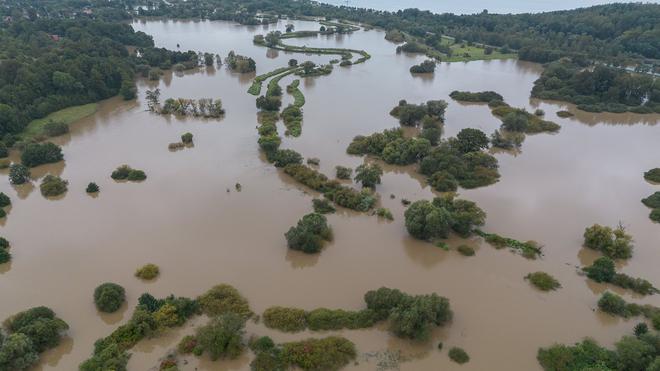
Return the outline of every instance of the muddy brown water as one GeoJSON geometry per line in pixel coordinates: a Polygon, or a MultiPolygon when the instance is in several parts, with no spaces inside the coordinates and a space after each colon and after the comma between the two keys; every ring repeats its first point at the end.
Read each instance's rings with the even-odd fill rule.
{"type": "MultiPolygon", "coordinates": [[[[643,180],[641,173],[660,164],[658,116],[577,113],[574,118],[560,119],[554,112],[575,107],[560,103],[529,100],[530,88],[541,71],[540,66],[515,60],[440,64],[434,76],[411,76],[407,69],[424,58],[394,53],[395,45],[384,40],[382,31],[373,30],[338,36],[286,40],[292,44],[366,49],[373,57],[367,63],[346,68],[336,67],[331,75],[301,81],[306,100],[302,136],[284,139],[282,146],[321,160],[320,169],[331,176],[336,165],[356,167],[366,159],[347,155],[344,150],[354,136],[399,126],[387,113],[402,98],[414,103],[436,98],[449,101],[444,136],[451,136],[467,126],[491,132],[500,124],[485,105],[463,105],[448,99],[452,90],[496,90],[513,106],[544,109],[547,117],[562,125],[560,133],[528,136],[519,154],[497,153],[502,177],[498,184],[474,190],[460,190],[460,196],[477,202],[489,215],[484,229],[523,240],[534,239],[544,245],[544,258],[533,262],[504,250],[496,250],[477,239],[466,241],[477,249],[477,256],[468,258],[410,238],[404,228],[402,199],[429,199],[435,195],[411,167],[387,166],[379,191],[382,205],[393,210],[394,222],[344,210],[328,217],[336,238],[316,257],[288,251],[282,234],[311,208],[311,200],[316,194],[296,184],[262,159],[257,144],[255,97],[245,93],[253,77],[233,74],[224,67],[203,69],[196,73],[166,74],[160,82],[139,81],[137,101],[113,99],[101,103],[98,113],[73,124],[71,134],[53,140],[63,146],[65,162],[34,168],[32,185],[10,186],[4,171],[0,187],[14,201],[0,232],[12,242],[13,263],[0,266],[0,319],[35,305],[47,305],[72,326],[63,344],[43,355],[39,370],[73,370],[92,353],[93,342],[128,320],[140,294],[196,296],[217,283],[231,283],[244,294],[257,314],[272,305],[360,309],[365,291],[388,285],[412,293],[437,293],[450,299],[455,316],[451,324],[435,331],[431,342],[419,344],[391,337],[384,326],[366,330],[337,332],[356,342],[360,357],[346,369],[377,370],[378,353],[402,351],[401,370],[459,369],[447,356],[449,346],[463,346],[472,358],[463,370],[537,370],[536,349],[558,342],[571,343],[589,335],[607,346],[631,331],[637,320],[621,321],[595,311],[597,298],[609,286],[591,283],[576,273],[576,266],[588,264],[598,255],[581,247],[583,228],[594,223],[616,225],[620,220],[635,238],[634,257],[619,269],[660,286],[659,225],[651,222],[640,199],[659,189],[643,180]],[[146,112],[145,90],[160,87],[162,97],[221,98],[228,113],[222,120],[165,117],[146,112]],[[106,280],[125,286],[129,302],[117,314],[98,314],[92,301],[93,288],[106,280]],[[69,192],[59,200],[46,200],[38,191],[39,178],[50,172],[69,180],[69,192]],[[564,288],[552,293],[540,293],[522,278],[539,269],[558,277],[564,288]],[[140,183],[116,183],[108,174],[123,163],[145,170],[149,179],[140,183]],[[153,282],[143,282],[132,276],[137,267],[150,262],[161,266],[161,276],[153,282]],[[170,153],[167,146],[186,132],[194,133],[194,147],[170,153]],[[99,197],[91,197],[83,191],[90,180],[101,186],[99,197]],[[443,352],[435,349],[438,341],[445,343],[443,352]],[[241,193],[233,189],[236,182],[243,184],[241,193]]],[[[333,57],[290,54],[253,46],[251,37],[285,25],[246,27],[226,22],[136,21],[132,26],[154,36],[157,46],[207,51],[225,55],[231,50],[255,58],[259,74],[285,65],[289,58],[322,62],[333,57]]],[[[150,370],[201,319],[136,345],[128,369],[150,370]]],[[[249,370],[250,354],[237,360],[213,362],[189,358],[183,369],[249,370]]],[[[279,342],[330,333],[283,334],[250,322],[247,333],[268,334],[279,342]]],[[[642,298],[615,289],[631,301],[660,305],[660,296],[642,298]]],[[[317,29],[313,22],[295,22],[297,29],[317,29]]],[[[281,81],[283,87],[293,79],[290,75],[281,81]]],[[[465,242],[451,239],[452,247],[465,242]]],[[[285,105],[293,99],[285,93],[285,105]]]]}

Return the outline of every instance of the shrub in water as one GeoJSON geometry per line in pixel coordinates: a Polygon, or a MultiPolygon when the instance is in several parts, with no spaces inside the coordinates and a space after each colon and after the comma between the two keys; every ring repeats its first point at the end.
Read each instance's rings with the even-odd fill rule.
{"type": "Polygon", "coordinates": [[[615,229],[605,226],[601,226],[597,224],[585,229],[584,236],[584,246],[600,251],[605,255],[613,259],[627,259],[631,257],[633,248],[631,236],[625,233],[624,227],[620,226],[615,229]]]}
{"type": "Polygon", "coordinates": [[[11,205],[11,200],[4,192],[0,192],[0,207],[5,207],[11,205]]]}
{"type": "Polygon", "coordinates": [[[157,265],[153,264],[146,264],[138,269],[135,274],[136,277],[147,280],[151,280],[155,278],[159,275],[159,268],[157,265]]]}
{"type": "Polygon", "coordinates": [[[86,188],[86,192],[89,193],[94,193],[99,192],[100,188],[99,187],[96,183],[92,182],[90,182],[86,188]]]}
{"type": "Polygon", "coordinates": [[[188,133],[183,134],[181,137],[181,141],[186,144],[189,144],[193,142],[193,134],[192,134],[188,132],[188,133]]]}
{"type": "Polygon", "coordinates": [[[649,181],[660,183],[660,168],[654,168],[644,173],[644,178],[649,181]]]}
{"type": "Polygon", "coordinates": [[[125,291],[123,287],[114,283],[103,283],[96,288],[94,292],[94,301],[98,310],[109,313],[113,313],[119,309],[125,300],[125,291]]]}
{"type": "Polygon", "coordinates": [[[27,166],[20,164],[12,164],[9,168],[9,179],[12,184],[17,185],[23,184],[29,181],[30,171],[27,166]]]}
{"type": "Polygon", "coordinates": [[[41,193],[44,197],[51,197],[60,195],[66,192],[68,188],[68,181],[62,179],[62,178],[48,174],[48,175],[44,177],[40,185],[40,189],[41,193]]]}
{"type": "Polygon", "coordinates": [[[325,216],[317,213],[306,214],[295,226],[291,227],[285,235],[287,242],[289,248],[302,251],[306,253],[315,253],[321,250],[324,240],[329,242],[332,238],[332,232],[330,228],[327,224],[327,220],[325,216]]]}
{"type": "Polygon", "coordinates": [[[473,256],[475,255],[475,251],[472,247],[465,245],[459,245],[457,249],[459,252],[460,253],[465,256],[473,256]]]}
{"type": "Polygon", "coordinates": [[[63,160],[63,156],[61,148],[53,143],[47,142],[45,143],[33,143],[26,146],[21,155],[21,161],[25,166],[34,167],[42,164],[53,163],[63,160]]]}
{"type": "Polygon", "coordinates": [[[316,213],[323,214],[334,213],[336,210],[334,206],[327,200],[323,199],[314,199],[312,200],[313,206],[313,208],[316,213]]]}
{"type": "Polygon", "coordinates": [[[210,316],[215,316],[230,312],[236,313],[245,318],[249,318],[253,314],[246,299],[232,286],[226,284],[222,284],[213,287],[205,293],[198,297],[197,301],[199,302],[200,307],[204,313],[210,316]]]}
{"type": "Polygon", "coordinates": [[[468,362],[470,359],[469,355],[461,348],[457,347],[453,347],[450,349],[448,354],[451,360],[459,364],[463,364],[468,362]]]}
{"type": "Polygon", "coordinates": [[[346,180],[351,178],[352,173],[352,169],[346,167],[340,166],[336,166],[336,178],[346,180]]]}
{"type": "Polygon", "coordinates": [[[209,353],[211,360],[216,360],[220,358],[227,359],[234,359],[241,355],[244,349],[243,340],[242,340],[244,333],[245,319],[237,314],[229,312],[221,315],[212,319],[209,324],[198,329],[196,336],[198,343],[202,350],[209,353]]]}
{"type": "Polygon", "coordinates": [[[532,284],[538,288],[543,291],[548,291],[555,290],[561,287],[561,285],[555,278],[548,274],[544,272],[537,272],[531,273],[524,277],[532,283],[532,284]]]}
{"type": "Polygon", "coordinates": [[[296,332],[304,330],[307,326],[307,312],[301,309],[274,306],[266,309],[263,314],[264,323],[267,327],[287,332],[296,332]]]}

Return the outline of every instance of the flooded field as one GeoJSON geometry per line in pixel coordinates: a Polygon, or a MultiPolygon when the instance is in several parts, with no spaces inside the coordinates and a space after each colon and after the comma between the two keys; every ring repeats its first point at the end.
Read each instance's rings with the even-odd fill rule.
{"type": "MultiPolygon", "coordinates": [[[[643,180],[641,173],[660,164],[660,115],[582,113],[563,103],[529,100],[530,89],[542,71],[539,65],[514,60],[440,64],[433,76],[412,76],[407,70],[425,58],[395,53],[395,45],[385,40],[383,31],[360,31],[351,34],[286,40],[295,45],[365,49],[373,57],[364,64],[335,68],[330,76],[302,79],[301,87],[306,99],[301,137],[284,139],[281,146],[321,160],[320,171],[332,176],[336,165],[355,167],[366,160],[344,152],[353,137],[399,126],[388,113],[401,98],[413,103],[442,98],[448,102],[444,138],[470,126],[491,134],[500,124],[486,105],[456,103],[447,96],[454,90],[497,90],[511,106],[545,110],[547,118],[563,126],[558,134],[528,135],[520,154],[497,153],[502,179],[490,187],[459,191],[461,197],[474,201],[489,214],[484,229],[521,240],[536,240],[544,246],[544,258],[532,261],[473,239],[469,241],[478,254],[468,258],[410,238],[404,227],[402,200],[432,199],[434,192],[411,167],[386,166],[379,192],[381,204],[394,212],[394,222],[346,210],[327,216],[336,238],[318,255],[310,256],[288,250],[283,233],[311,208],[312,193],[266,162],[257,145],[255,97],[246,93],[255,74],[239,75],[221,67],[164,76],[159,82],[138,81],[138,100],[126,102],[116,98],[101,103],[98,113],[73,125],[70,134],[53,140],[63,146],[65,162],[34,168],[32,185],[12,186],[3,174],[0,189],[14,200],[1,232],[12,244],[13,263],[0,266],[0,319],[37,304],[49,306],[71,326],[66,342],[45,354],[39,370],[73,370],[92,353],[94,341],[128,320],[140,294],[196,296],[219,283],[229,283],[241,291],[257,314],[273,304],[311,309],[318,307],[361,309],[365,292],[385,285],[415,294],[435,292],[450,299],[455,319],[434,333],[432,341],[420,345],[391,336],[384,327],[338,332],[356,343],[359,361],[346,369],[377,370],[378,353],[401,351],[400,370],[537,370],[536,349],[558,342],[573,343],[588,335],[609,346],[638,322],[620,320],[595,311],[598,296],[609,286],[596,284],[577,274],[576,266],[590,264],[598,255],[581,247],[584,228],[595,223],[614,225],[621,222],[635,239],[634,257],[618,268],[660,286],[660,226],[652,222],[640,200],[659,189],[643,180]],[[147,111],[145,91],[158,87],[162,98],[221,98],[227,115],[220,120],[160,116],[147,111]],[[99,314],[91,298],[96,285],[110,281],[126,287],[128,302],[117,314],[99,314]],[[59,200],[48,200],[39,194],[37,179],[51,172],[69,181],[69,192],[59,200]],[[552,293],[541,293],[522,278],[539,269],[556,276],[564,288],[552,293]],[[141,183],[117,183],[109,177],[112,170],[123,163],[145,171],[149,178],[141,183]],[[159,264],[162,276],[148,284],[132,276],[136,268],[147,263],[159,264]],[[194,134],[195,147],[171,153],[166,146],[188,131],[194,134]],[[449,360],[445,349],[461,345],[472,359],[461,367],[449,360]],[[91,197],[83,190],[92,180],[102,188],[98,197],[91,197]],[[563,120],[554,113],[565,108],[577,114],[563,120]],[[439,340],[446,345],[441,353],[435,348],[439,340]],[[239,181],[242,191],[233,188],[239,181]]],[[[153,21],[135,21],[132,26],[153,36],[158,47],[226,54],[231,50],[256,59],[257,75],[286,65],[289,58],[325,63],[333,56],[307,56],[253,46],[252,36],[283,28],[285,24],[249,27],[226,22],[153,21]]],[[[190,324],[136,345],[128,367],[132,370],[148,370],[192,328],[190,324]]],[[[183,370],[249,370],[249,352],[234,362],[189,359],[183,370]]],[[[249,322],[248,332],[283,341],[327,334],[313,333],[283,334],[249,322]]],[[[642,298],[614,289],[630,301],[660,305],[660,296],[642,298]]],[[[298,21],[295,30],[319,29],[316,23],[298,21]]],[[[279,83],[284,87],[293,80],[289,75],[279,83]]],[[[284,93],[284,107],[293,99],[284,93]]]]}

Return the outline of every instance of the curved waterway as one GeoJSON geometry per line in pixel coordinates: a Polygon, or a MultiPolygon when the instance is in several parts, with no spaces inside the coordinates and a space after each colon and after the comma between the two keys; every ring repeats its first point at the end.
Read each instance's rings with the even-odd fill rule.
{"type": "MultiPolygon", "coordinates": [[[[229,283],[241,291],[257,314],[272,305],[361,309],[365,292],[385,285],[416,294],[435,292],[449,298],[455,315],[452,323],[434,332],[432,342],[420,344],[394,338],[381,326],[366,330],[313,333],[283,334],[249,322],[248,333],[271,335],[277,342],[339,333],[354,341],[361,356],[347,370],[376,370],[384,352],[401,352],[400,370],[535,370],[537,347],[578,341],[588,335],[609,346],[638,322],[616,319],[595,311],[597,298],[607,288],[576,274],[576,266],[590,264],[598,255],[581,248],[583,228],[594,223],[616,225],[620,220],[635,239],[634,258],[618,268],[631,275],[644,277],[660,287],[660,226],[651,222],[640,200],[659,189],[643,180],[642,172],[660,165],[660,116],[652,115],[578,113],[567,120],[554,115],[570,105],[528,99],[532,84],[542,71],[539,65],[514,60],[440,64],[434,76],[412,76],[407,70],[424,57],[395,53],[395,44],[385,41],[383,31],[373,30],[348,34],[286,40],[290,44],[367,50],[373,57],[364,64],[335,68],[330,76],[301,79],[300,88],[306,97],[302,136],[284,139],[281,147],[295,149],[306,157],[319,157],[321,171],[332,176],[336,165],[353,167],[370,160],[344,153],[353,136],[399,126],[387,112],[402,98],[415,103],[432,99],[449,101],[444,136],[454,136],[461,128],[474,127],[490,133],[501,124],[485,105],[461,104],[447,97],[452,90],[497,90],[511,106],[545,110],[547,117],[563,126],[558,134],[529,135],[519,154],[497,153],[502,177],[498,184],[469,191],[460,190],[460,196],[477,202],[489,215],[484,230],[544,245],[544,258],[533,261],[472,239],[477,255],[468,258],[410,238],[404,228],[402,200],[432,199],[434,192],[410,167],[386,166],[382,182],[377,188],[382,205],[393,210],[394,222],[345,210],[328,216],[336,238],[316,257],[288,251],[283,233],[311,208],[312,193],[266,162],[257,145],[255,97],[246,93],[254,76],[230,73],[225,66],[180,74],[166,74],[159,82],[139,81],[137,101],[107,100],[96,114],[74,124],[70,134],[53,140],[63,146],[65,162],[33,169],[33,185],[11,187],[4,170],[0,188],[14,201],[1,230],[12,246],[13,263],[0,266],[0,319],[35,305],[47,305],[72,326],[62,345],[44,354],[38,370],[73,370],[92,353],[94,341],[128,320],[140,294],[195,296],[216,284],[229,283]],[[160,116],[147,111],[144,91],[159,87],[162,98],[221,98],[228,113],[220,120],[160,116]],[[96,311],[91,297],[95,286],[108,280],[126,287],[128,302],[117,314],[103,315],[96,311]],[[38,193],[38,179],[50,171],[69,180],[69,192],[59,200],[47,200],[38,193]],[[538,269],[556,276],[564,287],[554,293],[540,293],[522,278],[538,269]],[[108,176],[113,169],[124,163],[147,172],[148,179],[141,183],[117,183],[108,176]],[[149,284],[134,278],[134,269],[147,263],[159,264],[162,276],[149,284]],[[171,153],[166,146],[188,131],[194,134],[194,147],[171,153]],[[472,359],[462,367],[448,360],[446,348],[460,345],[472,359]],[[83,189],[92,180],[102,188],[98,197],[89,197],[83,189]],[[436,350],[438,340],[446,344],[443,351],[436,350]],[[234,190],[239,181],[243,191],[234,190]]],[[[284,29],[285,24],[248,27],[226,22],[134,21],[134,29],[153,35],[157,46],[226,54],[231,50],[256,59],[257,75],[286,65],[290,58],[326,63],[334,56],[304,56],[252,45],[253,35],[284,29]]],[[[135,346],[128,369],[148,370],[162,358],[200,319],[135,346]]],[[[189,358],[182,370],[248,370],[251,355],[231,362],[189,358]]],[[[660,305],[660,295],[643,298],[616,289],[630,301],[660,305]]],[[[297,30],[318,29],[318,23],[294,22],[297,30]]],[[[295,76],[286,76],[279,84],[286,86],[295,76]]],[[[284,93],[284,106],[293,99],[284,93]]],[[[464,241],[450,240],[452,247],[464,241]]]]}

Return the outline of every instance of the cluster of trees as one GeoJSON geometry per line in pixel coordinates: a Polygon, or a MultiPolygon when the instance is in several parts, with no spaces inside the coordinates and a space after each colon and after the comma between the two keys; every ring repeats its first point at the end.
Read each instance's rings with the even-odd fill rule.
{"type": "Polygon", "coordinates": [[[225,59],[225,63],[228,65],[231,70],[236,72],[243,73],[247,73],[256,71],[256,62],[252,58],[236,54],[234,51],[230,51],[225,59]]]}
{"type": "Polygon", "coordinates": [[[311,338],[299,341],[285,343],[276,345],[270,337],[262,337],[251,340],[249,345],[256,356],[250,364],[251,370],[259,371],[278,370],[284,370],[294,368],[308,370],[337,370],[343,368],[356,358],[357,354],[355,346],[351,341],[339,336],[330,336],[322,339],[311,338]]]}
{"type": "Polygon", "coordinates": [[[264,323],[267,327],[287,332],[298,332],[307,329],[314,331],[325,331],[347,329],[354,329],[367,328],[372,326],[376,323],[377,319],[374,311],[369,309],[357,311],[350,311],[339,309],[318,308],[310,311],[296,308],[280,307],[268,307],[263,314],[264,323]]]}
{"type": "Polygon", "coordinates": [[[47,142],[43,143],[31,143],[26,145],[21,154],[21,160],[22,164],[28,167],[33,167],[44,164],[58,162],[62,160],[63,158],[61,147],[51,142],[47,142]]]}
{"type": "Polygon", "coordinates": [[[219,99],[213,100],[209,98],[202,98],[197,100],[191,99],[178,98],[178,99],[169,98],[164,101],[162,106],[158,112],[162,114],[172,114],[184,116],[188,116],[210,118],[218,118],[225,114],[225,111],[222,106],[222,101],[219,99]]]}
{"type": "Polygon", "coordinates": [[[41,306],[32,308],[16,314],[5,321],[6,336],[0,329],[0,370],[28,370],[37,363],[41,353],[58,345],[64,332],[69,328],[66,322],[56,316],[50,308],[41,306]]]}
{"type": "Polygon", "coordinates": [[[381,167],[377,164],[362,164],[357,167],[355,176],[354,180],[361,183],[363,187],[366,187],[374,189],[376,185],[381,183],[381,178],[383,171],[381,167]]]}
{"type": "Polygon", "coordinates": [[[585,229],[584,236],[584,246],[601,252],[606,256],[612,259],[629,259],[632,255],[633,246],[632,241],[632,236],[626,233],[625,228],[621,225],[615,228],[596,224],[585,229]]]}
{"type": "Polygon", "coordinates": [[[656,333],[650,333],[647,326],[643,323],[636,326],[634,336],[626,335],[614,344],[613,350],[601,346],[593,340],[588,338],[571,346],[556,344],[547,348],[539,348],[537,355],[537,359],[545,371],[570,370],[640,370],[653,371],[660,370],[660,335],[656,333]]]}
{"type": "Polygon", "coordinates": [[[45,197],[53,197],[61,195],[68,191],[68,181],[56,176],[49,174],[42,179],[40,186],[40,190],[41,194],[45,197]]]}
{"type": "Polygon", "coordinates": [[[642,295],[649,295],[659,293],[660,291],[656,288],[648,281],[644,279],[632,277],[622,273],[617,273],[615,267],[615,262],[611,259],[607,257],[600,257],[594,261],[592,265],[587,267],[584,267],[583,270],[589,278],[597,282],[601,282],[610,283],[616,286],[631,290],[642,295]]]}
{"type": "Polygon", "coordinates": [[[124,164],[120,166],[115,170],[111,174],[111,178],[115,180],[141,181],[145,180],[147,176],[143,170],[134,169],[129,166],[124,164]]]}
{"type": "Polygon", "coordinates": [[[320,192],[329,200],[340,206],[359,211],[367,211],[373,208],[376,201],[376,197],[371,190],[365,189],[358,191],[352,188],[343,185],[338,181],[334,180],[330,180],[323,174],[305,165],[299,164],[291,164],[284,167],[284,172],[300,183],[310,188],[320,192]]]}
{"type": "Polygon", "coordinates": [[[414,74],[417,73],[434,73],[436,66],[436,62],[432,60],[427,60],[417,65],[413,65],[410,69],[410,72],[414,74]]]}
{"type": "MultiPolygon", "coordinates": [[[[142,32],[135,32],[130,25],[113,19],[106,20],[83,17],[68,19],[49,7],[41,4],[35,5],[24,2],[11,11],[22,12],[21,7],[36,12],[32,17],[14,16],[11,22],[0,23],[0,137],[20,133],[31,120],[44,117],[50,113],[70,106],[86,104],[120,94],[126,99],[133,99],[135,95],[134,75],[141,72],[146,78],[151,67],[167,68],[176,63],[189,63],[197,65],[198,54],[194,52],[181,53],[154,47],[152,38],[142,32]],[[139,53],[130,54],[127,49],[128,45],[136,47],[139,53]]],[[[56,7],[62,4],[48,4],[56,7]]],[[[1,13],[9,10],[3,7],[1,13]]]]}
{"type": "Polygon", "coordinates": [[[199,312],[200,308],[198,301],[187,298],[170,296],[163,299],[157,299],[146,293],[139,297],[137,305],[129,321],[119,327],[109,335],[96,341],[94,345],[93,355],[79,366],[80,371],[93,371],[110,369],[118,371],[125,371],[129,356],[127,351],[141,340],[157,333],[163,329],[182,325],[186,320],[199,312]]]}
{"type": "Polygon", "coordinates": [[[634,303],[627,303],[624,299],[617,295],[608,291],[603,293],[598,302],[598,306],[600,310],[611,315],[626,318],[642,315],[650,320],[656,330],[660,330],[660,308],[654,306],[649,304],[641,305],[634,303]]]}
{"type": "Polygon", "coordinates": [[[505,103],[501,103],[496,107],[491,107],[491,113],[501,119],[502,123],[501,128],[505,132],[524,133],[530,134],[546,132],[556,132],[560,129],[559,125],[551,121],[544,120],[537,115],[528,112],[524,109],[514,108],[505,103]]]}
{"type": "Polygon", "coordinates": [[[531,95],[538,98],[560,100],[575,103],[579,109],[592,112],[628,112],[647,113],[660,112],[660,89],[655,82],[655,78],[649,75],[630,73],[623,70],[602,64],[598,64],[592,67],[585,67],[569,61],[564,60],[551,63],[546,67],[539,79],[535,81],[531,95]]]}
{"type": "Polygon", "coordinates": [[[458,101],[472,102],[483,103],[488,103],[492,101],[498,101],[502,102],[504,99],[502,95],[493,91],[472,92],[466,91],[453,91],[449,94],[451,98],[458,101]]]}
{"type": "Polygon", "coordinates": [[[385,130],[381,133],[377,133],[367,136],[356,136],[347,148],[347,153],[355,155],[363,155],[368,154],[379,157],[388,164],[407,165],[415,163],[419,161],[429,153],[432,147],[430,141],[424,138],[405,138],[402,128],[393,128],[395,129],[385,130]]]}
{"type": "Polygon", "coordinates": [[[515,251],[520,252],[525,258],[532,259],[542,255],[541,247],[534,241],[519,241],[515,239],[501,236],[494,233],[486,233],[480,230],[475,230],[475,233],[483,237],[485,241],[497,249],[502,249],[508,247],[515,251]]]}
{"type": "Polygon", "coordinates": [[[449,194],[434,198],[432,202],[425,200],[413,202],[404,213],[406,230],[415,238],[424,240],[445,239],[449,237],[449,233],[453,231],[461,236],[466,237],[472,234],[475,228],[485,223],[486,213],[477,206],[475,202],[459,199],[455,199],[453,194],[449,194]]]}
{"type": "Polygon", "coordinates": [[[281,113],[281,117],[287,129],[285,133],[295,137],[300,136],[303,116],[302,111],[298,106],[291,104],[286,107],[281,113]]]}
{"type": "Polygon", "coordinates": [[[394,107],[390,112],[391,115],[399,119],[400,124],[406,126],[415,126],[422,122],[425,117],[429,116],[434,119],[444,121],[444,115],[448,104],[443,100],[432,100],[417,105],[408,103],[406,100],[400,100],[398,106],[394,107]]]}
{"type": "Polygon", "coordinates": [[[11,259],[11,255],[9,251],[10,245],[8,241],[4,237],[0,237],[0,264],[8,263],[11,259]]]}
{"type": "Polygon", "coordinates": [[[443,325],[451,319],[452,315],[448,299],[441,297],[436,294],[412,296],[398,290],[383,287],[379,289],[367,292],[364,297],[367,308],[357,311],[348,311],[340,309],[334,309],[320,308],[309,311],[296,308],[278,307],[271,307],[266,310],[263,315],[264,322],[267,327],[289,332],[296,332],[308,329],[315,331],[368,328],[381,321],[389,320],[391,332],[399,337],[417,340],[427,340],[433,327],[443,325]]]}
{"type": "Polygon", "coordinates": [[[531,282],[534,286],[543,291],[550,291],[555,290],[561,287],[561,283],[552,276],[545,272],[540,271],[536,272],[530,273],[524,277],[531,282]]]}
{"type": "Polygon", "coordinates": [[[327,223],[327,219],[324,215],[316,213],[311,213],[304,216],[298,221],[297,225],[290,228],[285,234],[288,247],[294,250],[298,250],[309,254],[319,252],[323,246],[324,241],[332,241],[332,231],[327,223]]]}
{"type": "Polygon", "coordinates": [[[97,286],[93,293],[94,302],[98,310],[102,312],[111,313],[116,312],[126,300],[124,288],[118,284],[107,282],[97,286]]]}
{"type": "Polygon", "coordinates": [[[644,205],[652,209],[652,210],[649,216],[651,220],[656,222],[660,222],[660,191],[656,191],[651,195],[645,198],[641,201],[644,205]]]}

